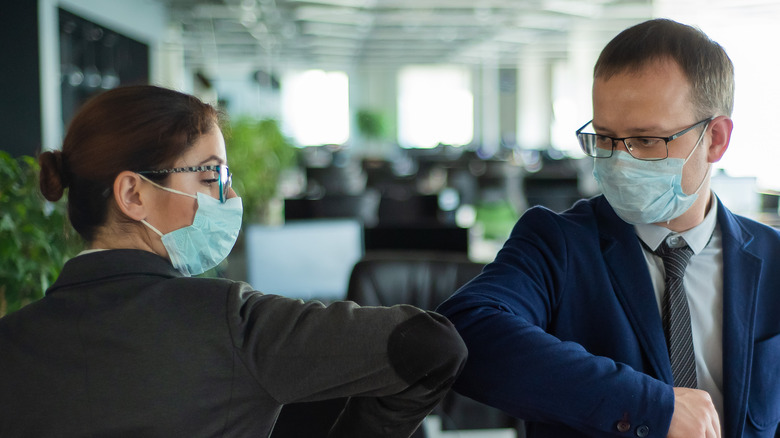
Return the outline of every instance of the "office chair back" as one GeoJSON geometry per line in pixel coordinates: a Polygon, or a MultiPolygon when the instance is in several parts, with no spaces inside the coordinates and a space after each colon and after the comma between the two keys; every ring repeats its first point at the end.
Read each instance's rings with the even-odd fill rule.
{"type": "MultiPolygon", "coordinates": [[[[362,305],[377,306],[389,306],[397,304],[410,304],[426,310],[433,310],[458,289],[480,273],[485,265],[470,261],[464,254],[417,252],[390,252],[388,253],[369,254],[356,264],[350,277],[347,295],[347,299],[362,305]]],[[[480,403],[451,391],[433,412],[442,418],[443,430],[510,428],[518,430],[519,436],[523,436],[522,422],[499,410],[480,403]]]]}

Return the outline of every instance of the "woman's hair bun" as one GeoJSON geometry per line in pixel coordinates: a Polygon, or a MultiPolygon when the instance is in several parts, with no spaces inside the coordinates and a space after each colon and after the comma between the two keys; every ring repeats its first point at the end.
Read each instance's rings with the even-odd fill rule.
{"type": "Polygon", "coordinates": [[[53,151],[47,151],[40,154],[38,159],[41,170],[40,177],[40,189],[44,197],[48,200],[53,202],[58,200],[63,196],[64,190],[69,184],[68,172],[61,151],[57,150],[53,151]]]}

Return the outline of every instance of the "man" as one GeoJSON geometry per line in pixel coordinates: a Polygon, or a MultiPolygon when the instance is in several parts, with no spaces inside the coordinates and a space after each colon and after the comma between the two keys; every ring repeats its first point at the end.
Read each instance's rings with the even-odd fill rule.
{"type": "Polygon", "coordinates": [[[594,174],[603,195],[580,201],[561,215],[539,207],[526,211],[492,264],[438,308],[453,321],[470,349],[468,362],[455,388],[460,392],[526,420],[528,437],[638,436],[643,437],[775,437],[780,435],[780,236],[774,229],[733,214],[710,192],[710,169],[726,152],[732,131],[733,67],[722,48],[698,30],[669,20],[650,20],[623,31],[606,46],[595,65],[593,92],[593,120],[576,132],[582,147],[595,161],[594,174]]]}

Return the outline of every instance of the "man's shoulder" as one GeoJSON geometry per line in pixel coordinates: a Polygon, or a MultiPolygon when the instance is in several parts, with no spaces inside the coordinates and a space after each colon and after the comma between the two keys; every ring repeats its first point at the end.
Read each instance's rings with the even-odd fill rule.
{"type": "Polygon", "coordinates": [[[567,228],[572,227],[577,228],[585,226],[591,228],[597,227],[599,222],[612,221],[617,218],[609,205],[601,195],[591,198],[579,200],[566,210],[559,212],[554,211],[542,206],[535,206],[527,210],[523,215],[522,220],[529,222],[550,225],[555,222],[559,227],[567,228]]]}
{"type": "Polygon", "coordinates": [[[601,195],[593,198],[579,200],[567,210],[558,212],[542,207],[533,207],[525,212],[512,231],[508,244],[513,245],[517,242],[534,242],[538,244],[555,246],[572,244],[572,249],[578,251],[599,251],[605,241],[627,239],[634,235],[633,227],[620,219],[601,195]]]}
{"type": "Polygon", "coordinates": [[[734,235],[743,235],[742,240],[762,239],[780,240],[780,230],[759,220],[731,212],[729,209],[721,204],[721,210],[718,219],[719,224],[722,230],[734,235]]]}

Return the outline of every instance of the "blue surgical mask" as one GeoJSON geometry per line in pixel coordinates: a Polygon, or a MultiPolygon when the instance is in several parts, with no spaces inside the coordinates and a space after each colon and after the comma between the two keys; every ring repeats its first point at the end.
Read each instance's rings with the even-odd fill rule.
{"type": "Polygon", "coordinates": [[[198,192],[197,196],[161,186],[142,176],[146,180],[163,190],[197,199],[198,205],[192,225],[164,234],[143,219],[141,222],[159,235],[174,267],[185,276],[198,275],[216,266],[226,258],[232,249],[237,239],[241,225],[243,211],[241,198],[237,197],[229,198],[223,203],[208,195],[198,192]]]}
{"type": "Polygon", "coordinates": [[[705,131],[703,131],[690,154],[685,158],[668,158],[657,161],[646,161],[635,159],[627,152],[615,150],[612,157],[595,159],[593,174],[600,189],[618,216],[625,221],[632,224],[649,224],[667,222],[678,217],[688,210],[697,199],[698,194],[709,174],[709,170],[693,194],[685,194],[681,185],[683,168],[702,140],[705,131]]]}

